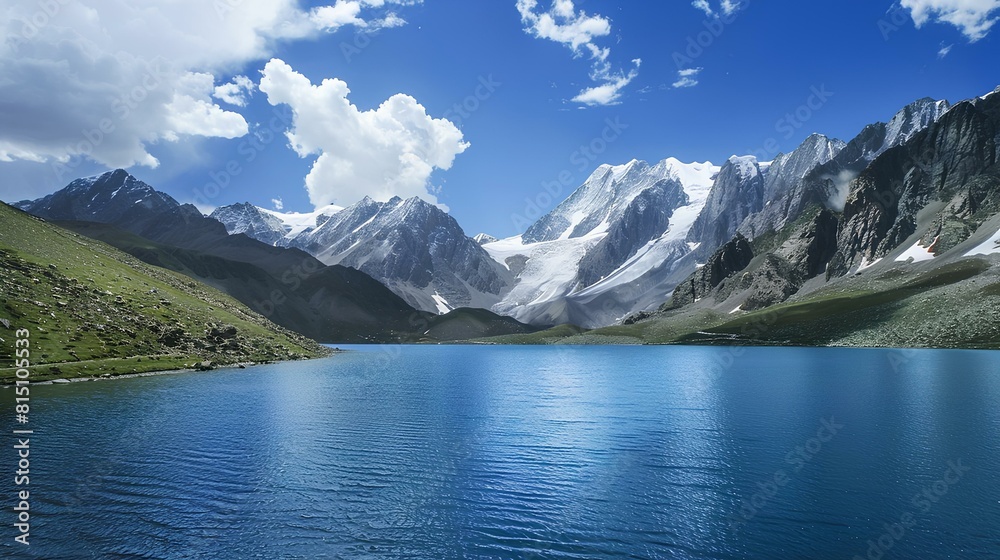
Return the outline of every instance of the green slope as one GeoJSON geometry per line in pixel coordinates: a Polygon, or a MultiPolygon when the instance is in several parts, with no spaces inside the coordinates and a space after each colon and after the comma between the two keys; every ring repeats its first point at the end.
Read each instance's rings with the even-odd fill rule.
{"type": "Polygon", "coordinates": [[[0,204],[0,357],[0,382],[9,382],[14,376],[13,366],[15,329],[30,329],[31,335],[32,380],[136,373],[174,369],[209,361],[216,365],[316,357],[328,353],[324,347],[271,323],[229,296],[182,275],[148,265],[109,246],[39,220],[4,204],[0,204]]]}
{"type": "Polygon", "coordinates": [[[294,261],[297,251],[267,247],[242,235],[228,237],[224,253],[234,252],[230,246],[244,246],[243,256],[262,252],[275,257],[267,263],[280,272],[273,273],[252,263],[158,243],[110,225],[90,222],[57,222],[61,227],[113,246],[148,264],[181,273],[226,293],[267,315],[272,321],[316,340],[332,343],[385,343],[442,342],[496,335],[531,332],[537,329],[481,309],[457,309],[442,316],[415,310],[381,284],[359,271],[339,266],[325,267],[311,257],[294,261]],[[293,267],[280,261],[290,259],[297,263],[293,267]],[[272,294],[281,294],[277,301],[272,294]]]}

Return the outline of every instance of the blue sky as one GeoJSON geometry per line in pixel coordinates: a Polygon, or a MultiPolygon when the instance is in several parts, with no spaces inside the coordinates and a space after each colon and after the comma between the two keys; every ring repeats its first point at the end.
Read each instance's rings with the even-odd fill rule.
{"type": "MultiPolygon", "coordinates": [[[[732,154],[755,153],[770,160],[776,150],[789,151],[813,131],[848,140],[867,123],[887,119],[903,105],[924,96],[955,101],[983,94],[1000,85],[997,42],[990,22],[1000,14],[997,0],[905,0],[902,5],[879,1],[743,2],[656,2],[484,0],[359,1],[297,3],[285,0],[277,13],[252,0],[218,0],[201,25],[189,29],[182,2],[160,2],[160,12],[113,13],[113,0],[68,1],[34,33],[24,31],[41,4],[25,1],[7,17],[8,47],[0,56],[0,70],[9,83],[0,86],[0,144],[0,198],[11,201],[52,192],[75,178],[127,163],[132,173],[181,201],[209,207],[244,201],[271,208],[279,198],[285,211],[308,211],[317,203],[351,204],[367,193],[377,198],[417,194],[446,206],[470,235],[483,231],[502,237],[520,233],[526,220],[552,208],[600,164],[666,158],[720,163],[732,154]],[[141,58],[164,58],[170,73],[128,114],[108,101],[142,83],[141,58]],[[90,157],[72,153],[87,131],[99,128],[102,109],[115,126],[90,157]],[[237,76],[249,78],[253,90],[230,89],[236,98],[214,89],[237,76]],[[79,55],[50,46],[81,36],[79,55]],[[78,23],[77,8],[101,20],[92,29],[78,23]],[[71,70],[71,78],[44,70],[59,62],[71,70]],[[334,77],[343,83],[319,89],[312,87],[334,77]],[[169,31],[146,31],[161,18],[169,31]],[[46,103],[68,109],[47,113],[46,103]],[[57,98],[52,88],[75,94],[57,98]],[[292,129],[298,149],[284,135],[292,129]],[[52,164],[69,157],[66,168],[52,164]]],[[[202,2],[188,6],[187,15],[210,4],[202,2]]]]}

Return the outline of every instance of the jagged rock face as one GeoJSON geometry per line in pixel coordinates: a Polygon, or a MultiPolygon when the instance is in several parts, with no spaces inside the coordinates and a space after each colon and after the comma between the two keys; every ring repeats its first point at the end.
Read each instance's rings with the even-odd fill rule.
{"type": "Polygon", "coordinates": [[[434,206],[415,198],[404,201],[397,197],[383,203],[367,197],[349,208],[327,207],[305,214],[282,214],[261,209],[248,204],[234,205],[218,209],[213,216],[226,224],[229,233],[242,233],[266,243],[301,249],[317,257],[325,264],[337,264],[358,269],[378,280],[416,308],[432,312],[440,312],[459,307],[490,307],[508,289],[512,279],[509,270],[492,260],[479,244],[493,239],[481,233],[478,241],[469,239],[451,216],[434,206]]]}
{"type": "Polygon", "coordinates": [[[204,218],[194,206],[189,204],[181,205],[171,197],[154,189],[149,185],[137,179],[122,169],[118,169],[93,177],[75,180],[60,191],[34,201],[19,202],[15,207],[50,221],[82,221],[110,224],[146,238],[167,243],[177,243],[186,239],[218,235],[227,235],[223,225],[217,221],[204,218]],[[188,226],[188,231],[181,231],[177,226],[178,222],[188,226]]]}
{"type": "Polygon", "coordinates": [[[804,262],[800,261],[799,266],[803,268],[807,279],[817,276],[825,271],[828,264],[837,251],[837,245],[839,221],[836,215],[828,210],[823,210],[815,219],[812,226],[802,236],[810,241],[805,250],[804,262]]]}
{"type": "Polygon", "coordinates": [[[24,201],[14,205],[20,209],[52,221],[68,221],[75,220],[105,223],[114,223],[127,214],[156,214],[180,206],[176,201],[167,195],[157,192],[149,185],[133,177],[121,168],[94,177],[78,179],[72,182],[65,188],[55,193],[34,201],[24,201]]]}
{"type": "Polygon", "coordinates": [[[774,254],[768,254],[763,257],[763,262],[752,272],[747,274],[745,278],[741,279],[741,288],[749,289],[749,294],[741,306],[743,311],[751,311],[765,308],[782,302],[799,291],[806,279],[805,274],[786,259],[774,254]]]}
{"type": "Polygon", "coordinates": [[[735,237],[716,251],[708,260],[705,265],[697,270],[689,277],[675,288],[670,303],[670,307],[674,308],[693,303],[709,295],[725,280],[743,270],[750,264],[754,257],[754,250],[749,241],[741,234],[737,233],[735,237]]]}
{"type": "Polygon", "coordinates": [[[287,231],[283,222],[271,214],[262,211],[254,205],[246,203],[217,208],[209,217],[217,220],[223,223],[230,234],[244,234],[252,238],[270,245],[274,245],[286,235],[287,231]]]}
{"type": "Polygon", "coordinates": [[[467,237],[453,217],[434,206],[415,197],[404,201],[397,196],[384,204],[367,198],[334,215],[315,229],[281,243],[306,250],[327,264],[338,264],[358,269],[379,280],[417,308],[429,311],[445,311],[442,306],[452,309],[460,307],[491,307],[512,284],[512,276],[508,270],[492,259],[478,243],[467,237]]]}
{"type": "Polygon", "coordinates": [[[802,188],[805,204],[819,203],[838,211],[843,209],[850,187],[850,182],[873,161],[879,156],[890,149],[901,145],[938,120],[950,109],[948,101],[923,98],[904,107],[887,123],[876,123],[868,125],[829,161],[818,166],[804,178],[802,188]]]}
{"type": "Polygon", "coordinates": [[[938,121],[903,145],[882,153],[853,183],[851,192],[844,209],[838,244],[840,249],[831,264],[830,275],[842,275],[860,260],[875,261],[897,247],[917,230],[917,214],[932,201],[950,202],[937,218],[942,233],[948,225],[947,248],[943,245],[937,250],[943,250],[964,240],[994,208],[1000,189],[997,162],[1000,157],[1000,97],[994,95],[972,102],[963,102],[954,107],[938,121]]]}
{"type": "Polygon", "coordinates": [[[669,162],[665,161],[652,166],[642,161],[634,160],[622,166],[602,165],[567,199],[528,228],[522,236],[523,243],[534,243],[557,240],[561,238],[575,239],[591,233],[603,223],[609,224],[618,221],[638,194],[664,180],[670,179],[672,170],[669,162]]]}
{"type": "Polygon", "coordinates": [[[833,160],[845,146],[842,141],[828,138],[819,134],[812,134],[792,153],[778,155],[766,171],[763,191],[764,207],[760,212],[750,215],[738,228],[740,232],[750,238],[772,231],[778,231],[787,224],[795,221],[815,199],[805,187],[804,178],[816,168],[833,160]]]}
{"type": "Polygon", "coordinates": [[[709,163],[683,163],[671,157],[652,165],[637,160],[618,166],[602,166],[571,196],[529,230],[529,238],[545,241],[527,241],[523,235],[485,246],[498,262],[504,263],[517,278],[513,288],[493,310],[539,326],[569,322],[589,328],[608,325],[639,309],[658,306],[679,280],[687,276],[694,265],[677,272],[678,261],[693,250],[686,240],[690,227],[703,207],[719,168],[709,163]]]}
{"type": "Polygon", "coordinates": [[[761,211],[764,205],[764,178],[756,158],[749,156],[731,158],[722,168],[716,180],[705,207],[694,223],[688,235],[688,240],[700,244],[699,250],[703,255],[729,241],[736,233],[739,226],[750,216],[761,211]]]}
{"type": "Polygon", "coordinates": [[[669,227],[674,210],[688,203],[688,197],[679,181],[673,180],[661,180],[651,187],[643,191],[627,206],[619,219],[613,223],[607,236],[592,248],[581,261],[579,267],[581,284],[585,287],[598,282],[635,254],[641,246],[662,235],[669,227]]]}

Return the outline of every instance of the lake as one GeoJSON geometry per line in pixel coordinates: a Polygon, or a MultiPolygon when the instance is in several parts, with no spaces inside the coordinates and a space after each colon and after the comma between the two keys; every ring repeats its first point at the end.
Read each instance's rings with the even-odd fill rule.
{"type": "MultiPolygon", "coordinates": [[[[676,347],[560,347],[414,346],[358,347],[329,359],[232,370],[33,387],[31,417],[31,547],[13,544],[14,443],[2,446],[3,556],[32,558],[427,558],[893,559],[1000,558],[1000,352],[676,347]]],[[[0,390],[0,415],[13,427],[13,391],[0,390]]]]}

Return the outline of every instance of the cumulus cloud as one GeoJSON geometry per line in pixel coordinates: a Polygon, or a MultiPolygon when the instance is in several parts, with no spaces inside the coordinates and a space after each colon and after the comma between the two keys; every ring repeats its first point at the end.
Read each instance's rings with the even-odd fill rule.
{"type": "Polygon", "coordinates": [[[684,88],[696,86],[699,83],[697,79],[698,74],[702,71],[702,67],[697,68],[683,69],[678,71],[678,80],[672,84],[672,87],[677,88],[684,88]]]}
{"type": "Polygon", "coordinates": [[[336,203],[351,204],[366,195],[385,201],[394,196],[407,197],[418,196],[437,205],[437,200],[428,182],[434,169],[448,170],[457,156],[468,148],[461,131],[449,120],[432,118],[412,96],[395,94],[375,109],[362,111],[349,100],[350,91],[344,80],[327,79],[316,85],[281,59],[273,59],[264,66],[259,88],[272,105],[287,104],[293,112],[292,127],[287,136],[292,147],[300,157],[317,156],[305,181],[312,203],[318,207],[336,203]]]}
{"type": "Polygon", "coordinates": [[[275,210],[280,211],[284,209],[284,206],[283,201],[281,197],[277,197],[279,198],[275,198],[271,199],[271,202],[275,210]]]}
{"type": "Polygon", "coordinates": [[[404,25],[405,21],[394,12],[389,12],[380,18],[370,18],[366,20],[362,16],[362,11],[369,7],[380,8],[392,5],[408,5],[419,4],[422,0],[337,0],[334,4],[315,8],[310,13],[310,20],[321,29],[328,31],[335,31],[346,25],[352,25],[366,28],[370,30],[404,25]]]}
{"type": "Polygon", "coordinates": [[[598,46],[594,40],[606,37],[611,34],[611,22],[601,15],[589,15],[582,10],[577,10],[572,0],[553,0],[548,10],[538,10],[538,0],[517,0],[516,5],[526,32],[534,37],[553,41],[568,46],[576,57],[587,56],[592,60],[593,66],[589,77],[599,85],[582,90],[572,101],[587,105],[608,105],[618,103],[621,96],[621,90],[637,76],[641,59],[632,60],[635,67],[628,72],[613,70],[609,62],[610,48],[598,46]]]}
{"type": "Polygon", "coordinates": [[[955,26],[967,37],[970,42],[975,42],[985,37],[997,21],[996,13],[1000,8],[1000,0],[901,0],[900,4],[903,8],[908,9],[916,27],[920,28],[930,21],[949,24],[955,26]]]}
{"type": "Polygon", "coordinates": [[[251,96],[256,87],[253,81],[244,75],[239,75],[234,77],[231,82],[215,87],[213,95],[216,98],[226,103],[240,107],[246,106],[248,97],[251,96]]]}
{"type": "MultiPolygon", "coordinates": [[[[304,10],[297,0],[145,0],[139,3],[116,0],[61,0],[57,1],[9,0],[0,11],[0,27],[5,35],[0,54],[0,161],[20,160],[64,165],[87,158],[108,167],[155,166],[159,163],[148,149],[159,141],[174,141],[186,136],[233,138],[247,134],[248,124],[240,113],[222,108],[216,100],[240,107],[253,89],[238,77],[230,84],[215,85],[215,76],[228,76],[253,61],[267,59],[277,42],[316,37],[326,28],[317,22],[323,7],[304,10]]],[[[361,9],[354,24],[367,26],[393,16],[389,6],[412,4],[413,0],[358,0],[361,9]]]]}

